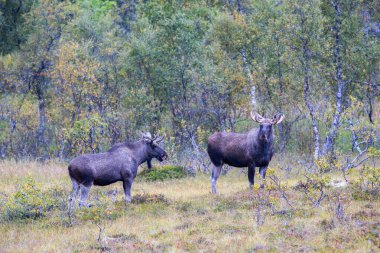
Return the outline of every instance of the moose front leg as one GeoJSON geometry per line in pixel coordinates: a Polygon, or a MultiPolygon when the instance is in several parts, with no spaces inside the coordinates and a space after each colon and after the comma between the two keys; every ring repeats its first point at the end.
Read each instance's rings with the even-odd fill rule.
{"type": "Polygon", "coordinates": [[[147,165],[148,169],[151,169],[152,167],[151,159],[148,159],[147,161],[147,165]]]}
{"type": "Polygon", "coordinates": [[[260,167],[259,172],[261,176],[261,181],[260,188],[264,188],[264,182],[266,174],[267,168],[267,166],[263,166],[265,167],[260,167]]]}
{"type": "Polygon", "coordinates": [[[249,165],[248,168],[248,174],[249,186],[252,191],[254,184],[255,166],[255,165],[249,165]]]}
{"type": "Polygon", "coordinates": [[[125,178],[123,181],[123,185],[125,196],[126,204],[129,204],[131,201],[131,188],[133,180],[130,176],[129,178],[125,178]]]}

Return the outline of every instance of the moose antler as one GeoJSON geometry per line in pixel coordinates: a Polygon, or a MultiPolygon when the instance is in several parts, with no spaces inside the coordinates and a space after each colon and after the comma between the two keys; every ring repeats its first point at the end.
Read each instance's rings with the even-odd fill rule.
{"type": "Polygon", "coordinates": [[[285,117],[285,115],[281,113],[278,113],[278,114],[274,116],[271,122],[271,124],[275,125],[281,123],[285,117]]]}
{"type": "Polygon", "coordinates": [[[142,139],[148,141],[153,142],[153,144],[158,145],[158,143],[162,141],[164,137],[160,137],[156,135],[152,135],[154,136],[152,137],[151,133],[148,132],[146,133],[141,132],[142,139]]]}
{"type": "Polygon", "coordinates": [[[162,137],[158,136],[157,136],[155,140],[158,144],[160,142],[165,138],[161,136],[162,137]]]}
{"type": "Polygon", "coordinates": [[[266,119],[257,113],[251,111],[250,115],[253,121],[260,123],[261,123],[266,119]]]}
{"type": "Polygon", "coordinates": [[[260,123],[268,123],[274,125],[281,123],[285,117],[285,115],[281,113],[276,114],[272,119],[265,118],[260,115],[259,114],[255,112],[251,112],[250,115],[253,121],[260,123]]]}
{"type": "Polygon", "coordinates": [[[164,138],[165,137],[161,137],[154,135],[153,142],[154,144],[158,145],[158,143],[162,141],[164,138]]]}

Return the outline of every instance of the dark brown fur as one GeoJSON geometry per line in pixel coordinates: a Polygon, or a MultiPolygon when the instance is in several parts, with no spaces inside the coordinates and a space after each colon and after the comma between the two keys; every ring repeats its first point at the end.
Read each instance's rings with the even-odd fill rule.
{"type": "Polygon", "coordinates": [[[167,156],[165,151],[158,146],[153,140],[148,140],[144,139],[139,141],[131,143],[120,143],[116,144],[108,151],[104,153],[94,154],[87,154],[74,158],[70,163],[68,167],[69,174],[73,185],[73,190],[70,199],[70,204],[81,188],[81,195],[80,206],[85,204],[87,198],[92,185],[105,186],[122,180],[127,203],[131,202],[130,190],[133,180],[137,174],[137,170],[139,165],[147,161],[149,162],[153,158],[157,158],[160,162],[167,156]]]}
{"type": "Polygon", "coordinates": [[[210,136],[208,140],[208,147],[207,149],[210,159],[214,166],[212,172],[211,180],[212,186],[212,192],[216,194],[216,182],[220,174],[223,164],[227,164],[236,167],[248,167],[248,177],[251,188],[254,183],[254,175],[256,167],[260,167],[260,173],[263,179],[265,177],[266,169],[273,155],[273,132],[272,125],[276,124],[282,121],[282,118],[278,114],[272,119],[268,119],[260,118],[260,128],[255,128],[245,133],[221,132],[217,132],[210,136]]]}

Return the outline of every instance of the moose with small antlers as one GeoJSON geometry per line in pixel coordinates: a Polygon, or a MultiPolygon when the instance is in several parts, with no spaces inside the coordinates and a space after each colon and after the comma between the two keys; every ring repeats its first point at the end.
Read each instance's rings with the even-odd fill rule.
{"type": "Polygon", "coordinates": [[[132,183],[137,174],[138,166],[146,161],[151,168],[151,159],[157,158],[160,162],[167,158],[167,153],[157,144],[164,139],[156,136],[152,137],[151,133],[143,133],[141,140],[134,142],[127,142],[115,144],[111,149],[104,153],[94,154],[87,154],[74,158],[70,163],[68,167],[69,174],[72,182],[72,192],[69,199],[69,209],[72,205],[72,201],[77,197],[80,188],[81,194],[79,206],[86,206],[86,202],[92,185],[105,186],[118,181],[122,181],[127,205],[131,200],[131,189],[132,183]]]}
{"type": "MultiPolygon", "coordinates": [[[[255,167],[259,167],[259,173],[261,174],[262,180],[265,179],[266,171],[274,152],[273,147],[273,130],[272,126],[280,123],[286,117],[282,114],[277,114],[271,119],[263,117],[257,113],[251,112],[250,117],[251,115],[252,120],[260,124],[259,128],[254,128],[245,133],[221,132],[217,132],[211,135],[208,139],[208,144],[207,151],[213,166],[211,178],[212,193],[216,194],[216,183],[221,171],[223,164],[227,164],[234,167],[248,167],[248,178],[251,190],[254,184],[255,167]]],[[[262,182],[260,188],[264,187],[262,182]]]]}

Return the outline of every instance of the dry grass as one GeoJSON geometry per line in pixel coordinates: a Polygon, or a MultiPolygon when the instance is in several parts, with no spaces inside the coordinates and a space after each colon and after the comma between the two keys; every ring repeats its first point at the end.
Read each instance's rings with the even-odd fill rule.
{"type": "MultiPolygon", "coordinates": [[[[68,218],[65,208],[55,208],[45,217],[35,220],[6,220],[3,216],[0,225],[0,252],[98,252],[104,250],[115,252],[290,252],[375,252],[379,251],[380,201],[361,201],[352,199],[349,195],[349,189],[339,190],[348,193],[343,202],[345,218],[340,221],[334,216],[336,203],[333,197],[326,199],[320,207],[313,207],[302,194],[294,188],[298,180],[296,173],[283,182],[288,184],[287,194],[295,208],[291,216],[280,212],[274,214],[268,206],[262,206],[261,215],[266,218],[260,227],[257,223],[258,197],[260,190],[248,191],[246,176],[234,170],[218,180],[219,195],[213,196],[210,192],[209,176],[200,174],[195,177],[163,182],[143,182],[137,179],[131,191],[137,202],[125,207],[121,184],[93,188],[90,194],[90,199],[95,205],[91,208],[83,210],[76,210],[72,225],[68,225],[68,218]],[[101,206],[114,213],[97,219],[96,214],[104,211],[101,206]],[[118,188],[115,202],[105,193],[118,188]],[[98,243],[99,229],[97,225],[106,228],[98,243]]],[[[1,181],[0,190],[4,201],[16,191],[19,180],[27,175],[32,176],[37,182],[41,182],[43,190],[62,187],[67,195],[71,188],[65,164],[49,163],[42,165],[38,163],[15,163],[5,162],[0,164],[1,181]]],[[[271,195],[278,211],[291,210],[275,192],[271,195]]],[[[331,197],[335,189],[331,189],[331,197]]],[[[334,178],[339,178],[338,173],[334,178]]]]}

